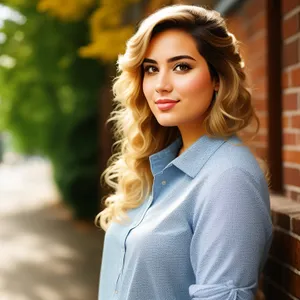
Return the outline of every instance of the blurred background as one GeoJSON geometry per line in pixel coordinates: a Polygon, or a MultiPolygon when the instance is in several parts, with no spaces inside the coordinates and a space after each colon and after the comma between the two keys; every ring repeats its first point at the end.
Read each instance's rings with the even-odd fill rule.
{"type": "Polygon", "coordinates": [[[100,200],[107,192],[100,186],[99,178],[111,154],[112,139],[109,126],[104,125],[112,108],[111,81],[116,74],[115,65],[118,54],[124,52],[126,40],[135,32],[139,21],[157,9],[166,5],[181,3],[201,5],[218,10],[227,20],[229,29],[240,42],[240,50],[245,60],[250,83],[253,90],[253,101],[261,122],[261,128],[253,143],[255,153],[269,164],[271,179],[272,216],[274,225],[274,240],[262,280],[262,286],[266,299],[275,300],[300,299],[300,0],[218,0],[212,1],[131,0],[1,0],[0,5],[0,300],[70,300],[97,299],[97,293],[104,232],[93,225],[94,216],[102,209],[100,200]]]}

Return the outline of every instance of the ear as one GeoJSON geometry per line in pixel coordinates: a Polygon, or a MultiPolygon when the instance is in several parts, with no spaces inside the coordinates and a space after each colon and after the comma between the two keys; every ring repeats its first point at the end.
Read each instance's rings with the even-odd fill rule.
{"type": "Polygon", "coordinates": [[[219,90],[219,82],[215,82],[214,85],[214,90],[217,91],[219,90]]]}

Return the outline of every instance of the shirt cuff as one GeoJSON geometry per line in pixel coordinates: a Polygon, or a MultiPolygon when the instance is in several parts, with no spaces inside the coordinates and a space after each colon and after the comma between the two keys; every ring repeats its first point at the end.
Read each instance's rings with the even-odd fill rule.
{"type": "Polygon", "coordinates": [[[257,287],[257,283],[244,287],[236,287],[231,280],[224,284],[199,285],[195,284],[189,287],[189,293],[192,300],[204,300],[202,299],[211,300],[253,300],[257,287]]]}

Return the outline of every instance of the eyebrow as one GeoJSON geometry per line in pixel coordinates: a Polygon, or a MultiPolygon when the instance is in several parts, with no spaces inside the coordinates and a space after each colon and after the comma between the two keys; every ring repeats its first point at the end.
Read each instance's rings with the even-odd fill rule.
{"type": "MultiPolygon", "coordinates": [[[[184,59],[188,59],[196,61],[193,57],[186,55],[178,55],[180,56],[176,56],[168,59],[167,62],[168,63],[169,63],[179,60],[184,59]]],[[[158,63],[154,60],[149,58],[145,58],[143,61],[143,63],[151,63],[156,64],[158,63]]]]}

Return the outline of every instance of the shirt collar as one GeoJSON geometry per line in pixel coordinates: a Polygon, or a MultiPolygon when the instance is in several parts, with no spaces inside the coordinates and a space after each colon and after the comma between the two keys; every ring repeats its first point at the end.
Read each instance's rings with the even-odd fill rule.
{"type": "Polygon", "coordinates": [[[151,169],[153,176],[165,169],[170,165],[174,165],[189,176],[193,178],[197,175],[202,168],[212,155],[216,152],[218,148],[227,141],[223,138],[216,138],[205,136],[202,136],[195,142],[184,152],[178,157],[176,157],[182,145],[182,140],[181,136],[179,137],[172,143],[164,149],[154,154],[149,157],[151,169]]]}
{"type": "Polygon", "coordinates": [[[158,173],[165,169],[167,165],[171,162],[176,159],[178,152],[182,145],[182,139],[180,135],[177,139],[164,149],[154,154],[149,157],[151,170],[154,177],[157,173],[158,173]]]}

